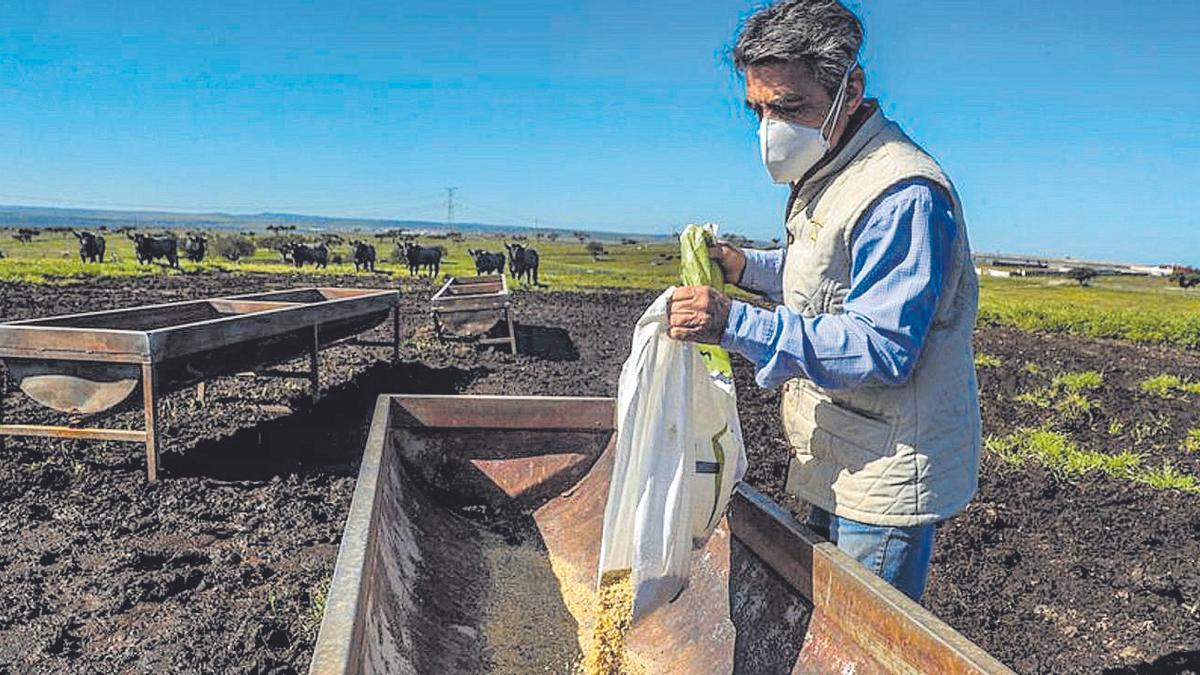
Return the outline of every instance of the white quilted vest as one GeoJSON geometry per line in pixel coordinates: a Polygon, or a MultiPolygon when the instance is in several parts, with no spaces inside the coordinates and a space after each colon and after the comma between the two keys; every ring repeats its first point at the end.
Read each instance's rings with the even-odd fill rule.
{"type": "Polygon", "coordinates": [[[935,161],[876,109],[835,158],[799,187],[787,221],[788,243],[784,273],[784,299],[790,309],[808,316],[841,313],[851,282],[850,235],[859,219],[889,188],[906,179],[925,178],[942,187],[952,199],[957,230],[951,267],[945,271],[943,291],[920,356],[909,380],[899,386],[873,386],[849,390],[825,390],[800,377],[785,384],[782,402],[785,431],[793,452],[786,488],[791,493],[834,514],[870,524],[886,526],[910,526],[945,519],[960,511],[976,492],[981,426],[971,338],[977,310],[978,290],[961,205],[953,186],[935,161]]]}

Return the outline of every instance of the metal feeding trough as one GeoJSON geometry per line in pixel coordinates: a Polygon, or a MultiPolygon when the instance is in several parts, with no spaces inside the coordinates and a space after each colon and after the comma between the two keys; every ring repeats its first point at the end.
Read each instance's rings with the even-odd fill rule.
{"type": "Polygon", "coordinates": [[[308,372],[257,371],[257,375],[309,379],[314,401],[319,393],[318,350],[379,325],[393,313],[393,358],[399,356],[398,292],[389,290],[338,288],[300,288],[287,290],[53,317],[0,324],[0,360],[5,368],[0,386],[0,405],[11,378],[25,394],[47,407],[79,417],[111,409],[131,396],[140,385],[145,416],[144,430],[0,424],[0,436],[31,436],[137,442],[146,445],[148,479],[156,481],[159,453],[158,396],[195,384],[202,400],[204,380],[254,369],[309,354],[311,363],[308,372]]]}
{"type": "Polygon", "coordinates": [[[481,344],[508,344],[513,354],[517,353],[516,339],[510,309],[510,294],[505,275],[496,275],[465,277],[450,277],[431,299],[431,310],[435,331],[439,339],[458,338],[473,339],[481,344]],[[498,326],[505,326],[507,335],[493,336],[489,334],[498,326]]]}
{"type": "MultiPolygon", "coordinates": [[[[310,672],[319,675],[358,673],[572,673],[590,626],[602,520],[612,462],[614,403],[611,399],[466,396],[384,396],[379,398],[327,600],[310,672]]],[[[752,487],[738,486],[727,517],[703,549],[694,553],[689,587],[674,602],[635,625],[625,644],[629,661],[648,673],[1011,673],[1001,663],[800,524],[752,487]]]]}

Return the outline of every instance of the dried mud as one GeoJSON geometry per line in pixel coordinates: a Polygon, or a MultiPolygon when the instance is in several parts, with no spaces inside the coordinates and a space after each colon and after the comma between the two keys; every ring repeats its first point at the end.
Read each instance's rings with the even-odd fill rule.
{"type": "MultiPolygon", "coordinates": [[[[339,345],[322,353],[323,400],[311,406],[303,383],[232,376],[209,383],[205,407],[184,391],[164,401],[164,480],[146,484],[142,452],[134,445],[9,439],[0,455],[0,672],[153,672],[289,673],[306,671],[315,635],[319,594],[332,570],[374,398],[381,393],[477,393],[527,395],[613,395],[633,323],[655,293],[614,291],[581,294],[516,292],[520,355],[435,342],[426,311],[433,288],[426,282],[404,281],[401,361],[388,363],[388,348],[339,345]]],[[[1013,469],[987,459],[978,496],[965,513],[940,527],[926,606],[1018,671],[1033,673],[1188,673],[1200,668],[1200,498],[1103,477],[1066,482],[1038,468],[1013,469]]],[[[1095,419],[1065,429],[1081,446],[1113,453],[1134,444],[1153,461],[1169,458],[1180,467],[1200,474],[1199,459],[1171,446],[1196,420],[1196,396],[1163,401],[1140,394],[1137,381],[1165,371],[1200,379],[1200,354],[988,328],[977,335],[979,350],[1002,358],[1002,367],[980,371],[986,433],[997,435],[1050,420],[1012,401],[1013,395],[1044,382],[1020,367],[1034,360],[1048,373],[1097,369],[1106,374],[1095,419]],[[1160,439],[1132,429],[1146,419],[1153,420],[1160,439]],[[1109,419],[1121,420],[1125,435],[1107,433],[1109,419]]],[[[307,285],[316,280],[299,275],[199,275],[128,280],[104,279],[77,286],[0,285],[0,319],[5,320],[307,285]]],[[[748,482],[780,497],[787,464],[776,393],[755,388],[748,363],[734,358],[742,422],[751,457],[748,482]]],[[[15,392],[6,398],[6,415],[40,423],[52,417],[15,392]]],[[[138,410],[125,407],[94,421],[133,427],[140,422],[138,410]]],[[[365,276],[319,279],[318,284],[376,286],[392,282],[365,276]]]]}

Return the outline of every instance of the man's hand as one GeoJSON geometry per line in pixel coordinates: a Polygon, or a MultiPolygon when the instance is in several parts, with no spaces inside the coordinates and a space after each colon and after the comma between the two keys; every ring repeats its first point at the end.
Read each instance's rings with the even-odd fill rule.
{"type": "Polygon", "coordinates": [[[708,252],[710,259],[714,260],[722,270],[726,283],[736,284],[740,283],[746,264],[745,254],[738,248],[723,240],[708,248],[708,252]]]}
{"type": "Polygon", "coordinates": [[[676,287],[669,304],[669,336],[675,339],[718,345],[724,332],[732,301],[725,295],[707,286],[676,287]]]}

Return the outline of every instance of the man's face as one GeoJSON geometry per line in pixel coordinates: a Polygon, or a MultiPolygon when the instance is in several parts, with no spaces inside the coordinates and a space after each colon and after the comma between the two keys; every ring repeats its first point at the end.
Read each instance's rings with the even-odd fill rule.
{"type": "MultiPolygon", "coordinates": [[[[795,123],[818,129],[825,120],[833,103],[833,99],[818,82],[806,64],[798,62],[783,62],[748,67],[746,71],[746,104],[761,120],[765,117],[795,123]]],[[[837,145],[849,119],[861,104],[863,95],[863,78],[861,69],[855,69],[847,86],[846,102],[837,120],[829,140],[832,147],[837,145]]]]}

